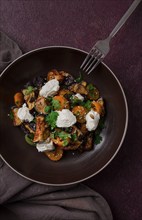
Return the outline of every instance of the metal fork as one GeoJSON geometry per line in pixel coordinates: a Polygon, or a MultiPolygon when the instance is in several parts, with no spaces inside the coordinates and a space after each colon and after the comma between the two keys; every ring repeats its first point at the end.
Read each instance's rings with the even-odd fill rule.
{"type": "Polygon", "coordinates": [[[89,54],[88,54],[80,67],[80,71],[85,73],[90,74],[97,66],[105,57],[108,53],[110,49],[110,45],[109,45],[111,40],[119,30],[124,24],[135,9],[141,1],[142,0],[134,0],[134,1],[126,12],[117,24],[110,34],[105,40],[101,40],[97,41],[97,42],[90,51],[89,54]]]}

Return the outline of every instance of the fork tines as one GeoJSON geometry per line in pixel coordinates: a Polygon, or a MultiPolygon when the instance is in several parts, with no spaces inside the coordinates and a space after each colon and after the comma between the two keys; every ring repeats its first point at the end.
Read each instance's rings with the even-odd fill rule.
{"type": "Polygon", "coordinates": [[[101,61],[103,57],[102,53],[96,48],[92,48],[88,55],[86,57],[84,61],[80,67],[81,70],[88,74],[90,74],[101,61]]]}

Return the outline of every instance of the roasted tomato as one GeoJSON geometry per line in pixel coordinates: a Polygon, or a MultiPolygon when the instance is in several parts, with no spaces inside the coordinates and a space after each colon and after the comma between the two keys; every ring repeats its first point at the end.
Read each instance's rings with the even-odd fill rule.
{"type": "Polygon", "coordinates": [[[78,122],[80,123],[84,123],[86,121],[85,117],[87,113],[87,110],[82,106],[75,106],[76,107],[73,107],[72,111],[73,113],[76,117],[78,122]]]}
{"type": "Polygon", "coordinates": [[[17,92],[14,96],[14,102],[17,107],[21,107],[23,105],[24,101],[24,97],[22,93],[21,92],[17,92]]]}
{"type": "Polygon", "coordinates": [[[101,115],[103,116],[104,114],[104,104],[103,99],[98,99],[100,100],[94,101],[92,103],[92,108],[101,115]]]}
{"type": "Polygon", "coordinates": [[[54,96],[52,102],[54,107],[54,111],[55,110],[69,109],[69,102],[65,97],[60,95],[61,96],[54,96]]]}

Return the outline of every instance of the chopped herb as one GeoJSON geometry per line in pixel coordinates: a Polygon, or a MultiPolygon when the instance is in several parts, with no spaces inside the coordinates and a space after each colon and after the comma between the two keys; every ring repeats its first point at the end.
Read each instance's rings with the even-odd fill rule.
{"type": "Polygon", "coordinates": [[[36,90],[35,89],[33,86],[28,86],[27,88],[23,90],[23,94],[26,95],[28,95],[32,92],[36,90]]]}
{"type": "Polygon", "coordinates": [[[105,125],[104,126],[105,121],[105,117],[104,117],[100,118],[100,119],[98,127],[100,130],[104,129],[105,125]]]}
{"type": "Polygon", "coordinates": [[[99,124],[95,132],[95,138],[94,142],[96,145],[100,143],[102,140],[102,136],[100,135],[102,130],[104,127],[105,118],[104,117],[100,119],[99,124]]]}
{"type": "Polygon", "coordinates": [[[83,76],[82,72],[79,72],[79,77],[75,79],[75,82],[79,83],[80,82],[83,80],[83,76]]]}
{"type": "Polygon", "coordinates": [[[97,145],[98,143],[99,145],[102,140],[102,136],[100,134],[96,134],[95,137],[94,143],[97,145]]]}
{"type": "Polygon", "coordinates": [[[56,139],[58,136],[63,142],[63,146],[67,146],[69,142],[69,138],[71,138],[71,135],[69,133],[62,131],[58,132],[60,131],[56,131],[51,134],[51,138],[55,139],[54,138],[56,139]]]}
{"type": "Polygon", "coordinates": [[[60,102],[58,100],[52,99],[52,105],[55,110],[59,110],[61,107],[60,102]]]}
{"type": "Polygon", "coordinates": [[[35,117],[32,121],[32,122],[36,123],[36,119],[35,117]]]}
{"type": "Polygon", "coordinates": [[[50,136],[53,140],[55,137],[55,132],[54,132],[50,134],[50,136]]]}
{"type": "Polygon", "coordinates": [[[64,140],[63,142],[63,146],[67,146],[69,142],[67,141],[69,140],[64,140]]]}
{"type": "Polygon", "coordinates": [[[92,99],[97,100],[99,97],[99,92],[97,88],[91,84],[88,84],[87,89],[89,92],[89,97],[92,99]]]}
{"type": "Polygon", "coordinates": [[[48,113],[50,112],[51,108],[50,106],[46,106],[44,109],[45,112],[48,113]]]}
{"type": "Polygon", "coordinates": [[[87,87],[87,88],[89,91],[94,90],[94,86],[92,84],[88,84],[87,87]]]}
{"type": "Polygon", "coordinates": [[[67,146],[69,142],[69,138],[71,138],[71,135],[63,131],[62,131],[58,133],[58,137],[62,139],[63,141],[63,146],[67,146]]]}
{"type": "Polygon", "coordinates": [[[29,138],[33,140],[34,139],[34,135],[35,134],[31,133],[27,135],[29,136],[29,138]]]}
{"type": "Polygon", "coordinates": [[[18,105],[19,103],[19,101],[17,101],[14,103],[18,105]]]}
{"type": "Polygon", "coordinates": [[[76,97],[72,96],[70,98],[71,106],[72,108],[77,105],[83,105],[83,101],[82,101],[76,97]]]}
{"type": "Polygon", "coordinates": [[[12,111],[10,111],[9,116],[12,121],[14,119],[14,115],[12,111]]]}
{"type": "Polygon", "coordinates": [[[59,132],[58,131],[58,136],[63,140],[68,139],[66,138],[71,138],[71,135],[63,131],[59,132]]]}
{"type": "Polygon", "coordinates": [[[91,101],[89,100],[86,101],[88,102],[85,102],[83,106],[88,110],[92,109],[91,108],[91,101]]]}
{"type": "Polygon", "coordinates": [[[77,140],[77,134],[75,133],[71,135],[72,140],[75,141],[77,140]]]}
{"type": "Polygon", "coordinates": [[[48,114],[45,118],[45,120],[51,127],[51,129],[53,129],[57,126],[56,125],[57,118],[59,114],[57,112],[53,111],[52,112],[48,114]]]}
{"type": "Polygon", "coordinates": [[[49,96],[45,99],[50,102],[52,101],[52,97],[50,96],[49,96]]]}

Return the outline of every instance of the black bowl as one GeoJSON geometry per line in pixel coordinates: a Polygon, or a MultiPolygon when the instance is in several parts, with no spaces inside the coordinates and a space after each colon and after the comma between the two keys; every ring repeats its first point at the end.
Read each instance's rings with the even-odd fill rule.
{"type": "Polygon", "coordinates": [[[84,79],[88,82],[94,83],[100,91],[102,96],[105,100],[107,113],[106,118],[105,127],[102,132],[103,140],[100,144],[96,145],[93,150],[82,153],[75,152],[75,155],[70,152],[66,153],[62,160],[55,162],[51,161],[42,153],[38,153],[35,147],[30,146],[25,142],[23,133],[21,129],[17,127],[13,127],[12,122],[8,116],[10,108],[13,104],[13,95],[23,87],[25,83],[37,76],[45,74],[51,69],[63,70],[68,72],[77,77],[79,67],[86,56],[85,52],[77,49],[66,47],[47,47],[34,50],[20,57],[7,67],[3,72],[0,78],[0,138],[1,142],[0,147],[0,153],[5,162],[15,171],[27,178],[33,181],[45,184],[56,185],[64,185],[76,183],[84,180],[96,174],[106,167],[114,157],[120,148],[126,133],[128,118],[128,111],[126,99],[122,87],[114,74],[103,62],[89,75],[84,75],[84,79]]]}

